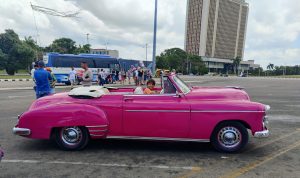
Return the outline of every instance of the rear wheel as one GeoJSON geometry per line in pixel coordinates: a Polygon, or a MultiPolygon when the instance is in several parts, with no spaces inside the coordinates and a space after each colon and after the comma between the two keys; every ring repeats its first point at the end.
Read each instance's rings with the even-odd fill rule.
{"type": "Polygon", "coordinates": [[[211,136],[211,142],[212,144],[218,151],[231,153],[239,151],[245,147],[248,142],[249,138],[248,132],[244,125],[238,122],[232,121],[227,121],[229,122],[224,122],[218,125],[214,130],[211,136]]]}
{"type": "Polygon", "coordinates": [[[56,129],[55,134],[55,140],[59,147],[64,150],[71,151],[80,150],[85,148],[89,141],[89,135],[88,130],[84,127],[64,127],[62,128],[56,129]]]}

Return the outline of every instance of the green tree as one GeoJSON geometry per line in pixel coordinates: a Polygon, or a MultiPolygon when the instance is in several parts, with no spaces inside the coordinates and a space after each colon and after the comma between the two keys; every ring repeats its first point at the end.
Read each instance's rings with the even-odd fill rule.
{"type": "Polygon", "coordinates": [[[11,49],[12,49],[14,45],[19,43],[21,42],[18,35],[12,30],[11,29],[7,29],[6,31],[5,29],[5,33],[0,34],[0,48],[4,54],[9,54],[11,49]]]}
{"type": "Polygon", "coordinates": [[[0,70],[6,69],[5,68],[6,65],[5,65],[7,61],[7,55],[3,53],[1,49],[0,50],[0,70]]]}
{"type": "Polygon", "coordinates": [[[208,70],[203,61],[201,57],[196,55],[189,55],[183,50],[179,48],[170,48],[172,49],[167,49],[158,56],[156,57],[157,67],[157,68],[162,69],[168,69],[170,70],[175,69],[177,72],[187,74],[191,72],[194,74],[204,74],[208,72],[208,70]]]}
{"type": "Polygon", "coordinates": [[[163,62],[161,61],[169,70],[175,69],[178,72],[183,73],[187,73],[186,68],[187,62],[186,64],[187,58],[187,53],[183,50],[179,48],[170,48],[172,49],[168,49],[161,53],[161,56],[160,54],[161,59],[159,60],[163,60],[163,62]]]}
{"type": "Polygon", "coordinates": [[[54,40],[47,50],[50,50],[46,52],[57,52],[63,54],[74,54],[76,51],[76,42],[69,38],[61,38],[54,40]]]}
{"type": "Polygon", "coordinates": [[[163,57],[159,56],[157,56],[156,59],[156,67],[159,69],[169,69],[169,67],[167,62],[163,57]]]}
{"type": "Polygon", "coordinates": [[[197,75],[202,75],[208,73],[208,69],[204,63],[201,57],[196,55],[189,55],[188,58],[188,60],[190,64],[190,72],[194,74],[194,75],[199,74],[197,75]]]}
{"type": "Polygon", "coordinates": [[[75,54],[86,53],[90,53],[91,45],[90,44],[86,44],[82,46],[80,44],[78,47],[77,49],[76,47],[75,54]]]}
{"type": "Polygon", "coordinates": [[[20,69],[24,69],[29,65],[30,65],[34,58],[34,50],[25,42],[20,40],[17,34],[12,30],[8,29],[9,30],[5,30],[5,33],[0,34],[0,68],[5,69],[8,75],[14,75],[17,70],[20,69]]]}

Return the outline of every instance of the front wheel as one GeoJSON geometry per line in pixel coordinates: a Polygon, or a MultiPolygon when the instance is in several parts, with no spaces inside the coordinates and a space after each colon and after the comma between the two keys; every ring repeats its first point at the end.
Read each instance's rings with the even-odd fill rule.
{"type": "Polygon", "coordinates": [[[229,122],[224,122],[218,125],[214,130],[211,136],[211,142],[212,144],[218,151],[225,152],[229,153],[236,152],[244,148],[248,142],[249,138],[248,132],[244,125],[240,124],[242,123],[231,121],[227,121],[229,122]]]}
{"type": "Polygon", "coordinates": [[[72,151],[84,149],[88,143],[89,141],[89,135],[88,130],[84,127],[65,127],[57,129],[56,128],[55,135],[55,140],[59,147],[64,150],[68,151],[72,151]]]}

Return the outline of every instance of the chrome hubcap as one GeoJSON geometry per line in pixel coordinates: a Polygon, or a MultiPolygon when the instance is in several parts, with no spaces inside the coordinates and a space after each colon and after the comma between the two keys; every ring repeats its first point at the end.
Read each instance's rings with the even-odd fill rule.
{"type": "Polygon", "coordinates": [[[235,147],[240,144],[240,143],[242,139],[240,131],[234,127],[225,127],[221,129],[218,134],[218,140],[219,142],[222,146],[230,148],[235,147]]]}
{"type": "Polygon", "coordinates": [[[79,143],[82,139],[82,132],[80,128],[78,127],[66,127],[61,130],[61,138],[64,143],[68,145],[73,146],[79,143]]]}

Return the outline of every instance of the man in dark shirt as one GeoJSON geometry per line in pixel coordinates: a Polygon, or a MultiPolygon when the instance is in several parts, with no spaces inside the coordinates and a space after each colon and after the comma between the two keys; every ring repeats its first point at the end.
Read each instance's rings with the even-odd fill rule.
{"type": "Polygon", "coordinates": [[[48,71],[44,70],[44,68],[45,66],[43,61],[39,61],[38,63],[38,67],[40,67],[34,72],[34,76],[36,83],[36,97],[37,99],[48,95],[50,94],[50,85],[49,81],[53,80],[52,79],[51,75],[48,71]]]}

